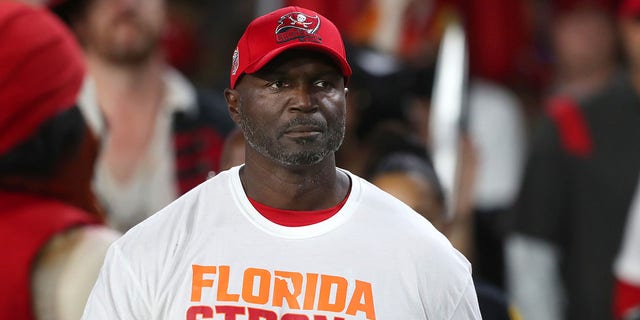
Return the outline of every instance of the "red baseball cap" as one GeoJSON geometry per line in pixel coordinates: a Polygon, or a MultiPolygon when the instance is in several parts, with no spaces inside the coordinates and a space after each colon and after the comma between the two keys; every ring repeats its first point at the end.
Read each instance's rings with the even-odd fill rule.
{"type": "Polygon", "coordinates": [[[299,48],[323,52],[334,59],[346,80],[352,73],[351,68],[346,59],[346,54],[343,41],[338,29],[330,20],[311,10],[295,6],[289,6],[272,12],[254,19],[247,27],[244,33],[241,37],[233,54],[230,76],[230,87],[234,88],[240,76],[244,74],[250,74],[256,72],[281,53],[292,48],[299,48]]]}
{"type": "Polygon", "coordinates": [[[85,74],[85,67],[81,49],[70,30],[53,14],[49,10],[32,6],[16,1],[0,1],[0,38],[4,42],[0,49],[0,154],[5,153],[34,134],[42,124],[59,113],[74,106],[85,74]]]}
{"type": "Polygon", "coordinates": [[[624,18],[640,16],[640,0],[622,0],[620,4],[618,12],[619,16],[620,17],[624,18]]]}

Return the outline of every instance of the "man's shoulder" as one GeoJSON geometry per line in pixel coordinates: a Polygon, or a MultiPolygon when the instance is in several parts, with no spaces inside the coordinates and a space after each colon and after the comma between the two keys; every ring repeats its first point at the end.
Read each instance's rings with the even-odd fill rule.
{"type": "Polygon", "coordinates": [[[403,202],[390,194],[381,189],[367,180],[351,173],[352,178],[360,185],[361,193],[361,205],[374,211],[378,211],[388,213],[408,214],[412,215],[417,214],[416,212],[403,202]]]}
{"type": "Polygon", "coordinates": [[[387,233],[395,233],[398,239],[404,239],[408,242],[414,243],[419,242],[432,245],[436,243],[444,245],[450,245],[447,239],[424,217],[403,202],[364,179],[356,176],[361,189],[360,202],[359,206],[361,211],[361,215],[366,218],[364,222],[370,224],[372,228],[381,228],[378,232],[387,233]]]}
{"type": "Polygon", "coordinates": [[[618,108],[621,106],[637,105],[638,95],[632,84],[628,74],[624,73],[619,73],[610,80],[605,87],[591,95],[578,100],[577,103],[584,114],[589,118],[599,118],[603,114],[611,114],[614,108],[618,108]]]}

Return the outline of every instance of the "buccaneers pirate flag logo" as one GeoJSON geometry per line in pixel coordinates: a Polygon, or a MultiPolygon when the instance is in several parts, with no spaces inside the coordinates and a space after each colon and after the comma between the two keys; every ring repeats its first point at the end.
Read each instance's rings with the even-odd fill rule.
{"type": "Polygon", "coordinates": [[[321,43],[322,40],[316,33],[320,27],[320,18],[317,16],[310,16],[300,12],[291,12],[281,17],[278,22],[278,25],[275,30],[276,38],[277,43],[281,43],[297,39],[300,41],[321,43]]]}

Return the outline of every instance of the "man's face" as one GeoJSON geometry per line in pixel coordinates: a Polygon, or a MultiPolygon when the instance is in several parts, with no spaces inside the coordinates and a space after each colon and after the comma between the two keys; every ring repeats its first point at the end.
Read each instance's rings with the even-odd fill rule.
{"type": "Polygon", "coordinates": [[[236,90],[227,90],[226,95],[234,121],[240,126],[250,147],[265,157],[287,166],[306,166],[318,163],[337,150],[341,144],[345,134],[345,119],[346,91],[343,76],[334,63],[323,55],[312,52],[291,50],[280,55],[256,73],[244,75],[239,81],[236,90]]]}
{"type": "Polygon", "coordinates": [[[606,12],[595,8],[587,7],[575,9],[560,16],[552,26],[552,38],[554,50],[558,60],[559,68],[564,69],[569,72],[575,72],[575,70],[591,71],[594,68],[601,68],[603,65],[613,61],[615,53],[615,32],[606,12]]]}
{"type": "Polygon", "coordinates": [[[165,0],[91,0],[84,14],[76,24],[76,30],[87,50],[115,63],[137,63],[149,57],[157,48],[163,31],[165,20],[165,0]]]}

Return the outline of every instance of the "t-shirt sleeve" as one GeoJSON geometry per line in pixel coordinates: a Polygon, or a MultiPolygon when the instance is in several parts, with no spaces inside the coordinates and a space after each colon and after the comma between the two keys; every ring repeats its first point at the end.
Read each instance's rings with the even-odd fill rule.
{"type": "Polygon", "coordinates": [[[454,248],[442,234],[438,235],[427,240],[430,244],[425,243],[417,247],[422,248],[428,248],[429,255],[424,255],[425,259],[419,259],[417,270],[423,270],[419,273],[418,280],[419,292],[425,312],[425,319],[459,319],[463,320],[482,319],[472,275],[471,265],[464,255],[454,248]]]}
{"type": "Polygon", "coordinates": [[[105,261],[87,302],[82,319],[89,320],[140,319],[140,320],[153,318],[151,311],[150,298],[133,271],[129,262],[122,254],[116,243],[110,247],[105,258],[105,261]]]}
{"type": "Polygon", "coordinates": [[[478,300],[475,287],[473,282],[470,277],[466,285],[458,303],[450,317],[447,319],[474,320],[478,320],[482,319],[479,307],[478,300]]]}
{"type": "Polygon", "coordinates": [[[517,200],[512,210],[512,231],[555,243],[560,242],[562,220],[566,212],[566,206],[568,178],[566,164],[566,155],[563,151],[558,136],[558,131],[553,121],[546,117],[541,119],[533,135],[528,156],[523,180],[517,200]]]}

